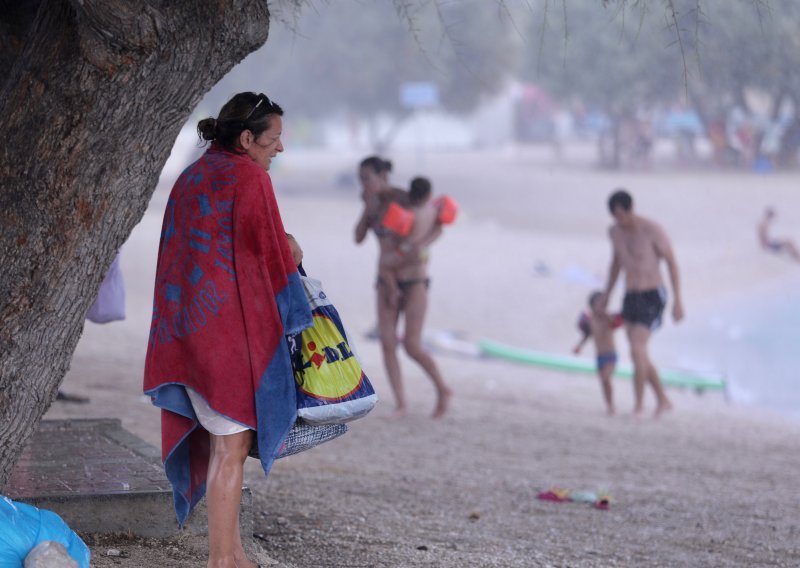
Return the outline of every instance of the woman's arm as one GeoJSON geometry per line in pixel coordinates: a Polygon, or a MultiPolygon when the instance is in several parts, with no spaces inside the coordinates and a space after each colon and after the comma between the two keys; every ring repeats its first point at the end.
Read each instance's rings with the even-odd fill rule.
{"type": "Polygon", "coordinates": [[[440,223],[436,222],[429,232],[419,239],[411,243],[411,245],[419,250],[421,250],[425,248],[431,244],[442,235],[443,231],[442,225],[440,223]]]}
{"type": "Polygon", "coordinates": [[[438,220],[438,209],[429,205],[416,211],[415,226],[409,236],[400,243],[399,248],[400,252],[411,258],[418,258],[421,252],[429,246],[443,234],[443,226],[438,220]]]}
{"type": "Polygon", "coordinates": [[[303,253],[302,249],[299,244],[293,236],[292,234],[286,233],[286,236],[289,243],[293,259],[296,265],[301,265],[303,258],[303,253]]]}
{"type": "Polygon", "coordinates": [[[355,228],[355,233],[354,235],[356,244],[359,244],[363,242],[367,234],[368,228],[368,211],[366,206],[355,228]]]}

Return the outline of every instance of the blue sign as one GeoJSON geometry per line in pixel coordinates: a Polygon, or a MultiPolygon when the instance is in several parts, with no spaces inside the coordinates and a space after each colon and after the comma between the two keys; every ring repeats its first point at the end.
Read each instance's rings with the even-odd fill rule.
{"type": "Polygon", "coordinates": [[[413,109],[420,108],[433,107],[439,105],[439,99],[438,88],[434,83],[428,82],[410,82],[408,83],[403,83],[400,88],[400,102],[404,107],[413,109]]]}

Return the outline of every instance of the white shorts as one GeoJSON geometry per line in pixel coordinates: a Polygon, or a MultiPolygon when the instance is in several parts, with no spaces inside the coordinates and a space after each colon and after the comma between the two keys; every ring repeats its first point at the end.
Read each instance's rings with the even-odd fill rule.
{"type": "Polygon", "coordinates": [[[212,409],[208,404],[203,397],[190,388],[185,388],[200,424],[210,433],[219,436],[225,436],[239,433],[249,429],[249,428],[233,421],[212,409]]]}

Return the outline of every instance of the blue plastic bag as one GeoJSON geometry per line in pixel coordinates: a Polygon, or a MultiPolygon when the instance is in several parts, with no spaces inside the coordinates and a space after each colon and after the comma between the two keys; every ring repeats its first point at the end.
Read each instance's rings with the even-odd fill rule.
{"type": "Polygon", "coordinates": [[[62,543],[70,555],[78,564],[80,568],[90,568],[90,551],[85,544],[56,513],[14,501],[4,496],[0,496],[0,568],[21,568],[28,553],[41,542],[50,540],[62,543]]]}

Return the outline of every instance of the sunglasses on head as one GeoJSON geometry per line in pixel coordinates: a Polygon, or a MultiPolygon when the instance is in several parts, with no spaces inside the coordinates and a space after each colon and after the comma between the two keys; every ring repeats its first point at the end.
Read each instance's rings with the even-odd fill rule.
{"type": "Polygon", "coordinates": [[[269,99],[265,94],[260,94],[258,101],[253,108],[248,114],[245,119],[245,123],[248,119],[249,120],[259,106],[266,101],[267,104],[271,104],[269,99]]]}

